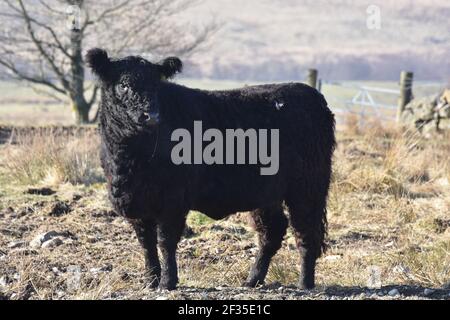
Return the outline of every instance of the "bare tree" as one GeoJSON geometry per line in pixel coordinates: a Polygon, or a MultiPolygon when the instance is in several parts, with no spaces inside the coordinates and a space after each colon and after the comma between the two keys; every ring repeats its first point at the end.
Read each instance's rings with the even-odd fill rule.
{"type": "Polygon", "coordinates": [[[114,54],[150,53],[155,56],[167,53],[182,55],[190,54],[216,30],[216,25],[210,22],[205,25],[195,26],[180,19],[180,14],[196,2],[185,0],[31,0],[27,1],[17,0],[0,0],[0,16],[2,20],[2,33],[0,33],[0,70],[5,71],[14,78],[26,81],[40,90],[57,98],[63,97],[71,103],[77,123],[89,123],[89,112],[96,100],[98,88],[94,85],[89,85],[85,80],[85,72],[83,60],[83,47],[98,46],[106,48],[114,54]]]}

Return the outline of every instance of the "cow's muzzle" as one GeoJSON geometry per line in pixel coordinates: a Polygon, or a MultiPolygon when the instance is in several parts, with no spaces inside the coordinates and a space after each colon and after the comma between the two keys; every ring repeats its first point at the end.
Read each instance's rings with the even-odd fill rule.
{"type": "Polygon", "coordinates": [[[141,125],[153,125],[158,124],[160,120],[159,115],[159,113],[154,113],[144,112],[139,116],[138,120],[141,125]]]}

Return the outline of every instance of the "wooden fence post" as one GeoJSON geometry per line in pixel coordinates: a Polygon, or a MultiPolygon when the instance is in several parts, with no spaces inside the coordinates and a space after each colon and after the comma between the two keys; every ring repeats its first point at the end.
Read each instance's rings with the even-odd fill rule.
{"type": "Polygon", "coordinates": [[[307,80],[307,84],[312,87],[315,88],[317,88],[317,83],[318,73],[317,69],[308,69],[307,80]]]}
{"type": "Polygon", "coordinates": [[[412,72],[402,71],[400,77],[400,96],[398,104],[397,117],[397,122],[401,122],[401,115],[405,109],[405,107],[412,99],[413,74],[412,72]]]}

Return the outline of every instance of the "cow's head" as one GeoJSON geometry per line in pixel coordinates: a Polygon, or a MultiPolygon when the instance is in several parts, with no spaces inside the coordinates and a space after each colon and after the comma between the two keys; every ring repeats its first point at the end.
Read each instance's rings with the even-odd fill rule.
{"type": "Polygon", "coordinates": [[[102,92],[102,111],[114,118],[113,120],[129,127],[131,125],[136,128],[146,128],[154,126],[158,124],[160,120],[160,112],[156,92],[161,83],[172,77],[182,69],[182,63],[180,59],[175,57],[170,57],[165,59],[159,63],[152,63],[141,57],[137,56],[130,56],[120,59],[110,59],[105,50],[96,48],[88,51],[85,59],[88,65],[99,80],[102,92]]]}

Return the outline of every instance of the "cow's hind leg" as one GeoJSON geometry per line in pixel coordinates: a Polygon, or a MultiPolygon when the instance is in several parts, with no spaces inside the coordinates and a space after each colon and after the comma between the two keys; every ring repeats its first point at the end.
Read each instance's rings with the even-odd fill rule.
{"type": "Polygon", "coordinates": [[[267,274],[271,260],[281,246],[282,241],[286,231],[288,223],[283,211],[281,203],[274,204],[276,205],[265,208],[255,210],[251,214],[256,230],[258,233],[259,247],[259,251],[255,261],[251,269],[249,276],[244,285],[250,287],[254,287],[259,284],[263,284],[265,278],[267,274]]]}
{"type": "Polygon", "coordinates": [[[146,277],[150,287],[154,288],[158,286],[160,278],[161,272],[161,268],[158,256],[157,247],[157,230],[156,223],[152,220],[132,220],[130,221],[134,228],[138,239],[140,243],[144,250],[146,272],[145,270],[146,277]]]}
{"type": "Polygon", "coordinates": [[[321,196],[315,198],[301,197],[291,198],[286,201],[289,208],[289,213],[290,223],[294,232],[297,247],[300,253],[300,277],[298,286],[302,289],[312,289],[315,285],[315,267],[317,258],[320,256],[324,246],[324,239],[326,232],[326,193],[321,196]]]}

